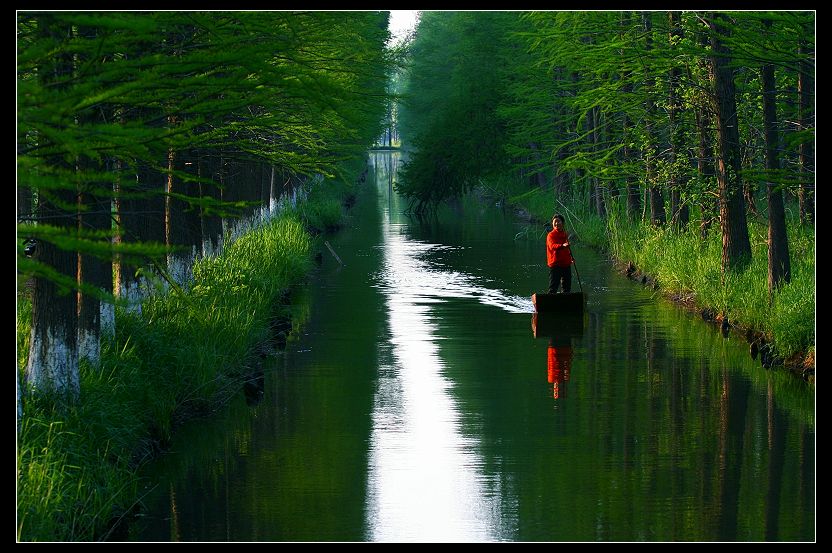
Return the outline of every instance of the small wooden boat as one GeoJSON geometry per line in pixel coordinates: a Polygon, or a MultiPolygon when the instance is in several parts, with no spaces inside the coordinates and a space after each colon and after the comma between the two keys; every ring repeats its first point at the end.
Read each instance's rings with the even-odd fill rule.
{"type": "Polygon", "coordinates": [[[536,312],[557,315],[578,314],[582,314],[586,308],[587,297],[584,292],[571,292],[569,293],[550,294],[548,293],[536,293],[532,295],[532,300],[536,312]]]}

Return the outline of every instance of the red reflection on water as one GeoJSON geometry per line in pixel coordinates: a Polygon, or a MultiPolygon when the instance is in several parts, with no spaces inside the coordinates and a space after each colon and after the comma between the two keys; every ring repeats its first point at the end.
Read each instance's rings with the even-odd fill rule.
{"type": "Polygon", "coordinates": [[[547,353],[547,377],[548,381],[553,387],[553,398],[558,399],[561,397],[566,397],[566,382],[568,382],[573,354],[572,346],[568,344],[556,345],[554,340],[550,340],[547,353]]]}

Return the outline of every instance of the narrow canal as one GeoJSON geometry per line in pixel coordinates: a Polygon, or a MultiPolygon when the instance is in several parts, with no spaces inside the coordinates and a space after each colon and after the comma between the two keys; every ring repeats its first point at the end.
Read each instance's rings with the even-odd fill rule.
{"type": "Polygon", "coordinates": [[[305,321],[285,350],[265,360],[261,394],[238,394],[222,412],[179,429],[171,451],[147,467],[146,516],[130,530],[135,541],[810,541],[815,539],[815,424],[813,391],[783,372],[768,372],[750,358],[745,342],[656,297],[651,291],[616,274],[604,258],[577,243],[574,248],[580,282],[589,299],[585,318],[534,327],[530,293],[547,285],[542,229],[532,229],[497,206],[469,204],[444,212],[433,222],[418,222],[403,215],[404,204],[392,191],[400,154],[372,153],[370,176],[344,230],[328,238],[344,265],[324,250],[324,261],[297,300],[298,319],[305,321]]]}

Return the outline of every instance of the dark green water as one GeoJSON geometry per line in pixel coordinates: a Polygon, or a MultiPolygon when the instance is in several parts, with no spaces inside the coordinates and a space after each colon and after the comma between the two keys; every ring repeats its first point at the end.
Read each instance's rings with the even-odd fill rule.
{"type": "Polygon", "coordinates": [[[429,224],[412,221],[400,213],[405,205],[390,192],[399,153],[371,153],[374,168],[345,229],[328,239],[346,265],[342,266],[324,249],[324,262],[298,300],[298,316],[306,321],[284,351],[265,359],[261,399],[240,393],[224,411],[207,420],[193,421],[179,431],[171,452],[147,467],[146,515],[130,529],[132,541],[807,541],[815,540],[815,425],[813,392],[787,374],[766,371],[747,354],[747,344],[736,336],[722,337],[718,330],[614,273],[603,257],[579,245],[573,247],[588,305],[583,320],[557,322],[541,321],[533,334],[530,293],[547,285],[542,230],[514,239],[526,225],[492,205],[466,205],[429,224]]]}

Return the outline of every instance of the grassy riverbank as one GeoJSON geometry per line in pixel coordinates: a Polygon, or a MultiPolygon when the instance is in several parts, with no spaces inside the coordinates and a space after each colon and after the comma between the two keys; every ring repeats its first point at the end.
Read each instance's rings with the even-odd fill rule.
{"type": "MultiPolygon", "coordinates": [[[[342,215],[342,203],[349,200],[351,184],[329,183],[313,188],[307,200],[227,246],[221,255],[197,261],[193,268],[194,278],[182,294],[171,291],[152,295],[142,302],[141,315],[117,308],[115,337],[103,339],[100,367],[81,366],[81,399],[70,407],[48,397],[26,396],[17,438],[17,539],[21,541],[81,541],[106,539],[120,518],[132,512],[139,503],[137,469],[168,442],[179,421],[211,411],[238,388],[257,360],[259,347],[271,337],[274,321],[287,319],[286,292],[302,282],[312,267],[315,230],[337,227],[342,215]]],[[[30,299],[19,294],[17,310],[17,351],[19,371],[26,365],[31,312],[30,299]]]]}
{"type": "Polygon", "coordinates": [[[752,262],[744,271],[729,275],[723,280],[721,270],[721,238],[718,226],[712,230],[705,241],[700,239],[698,225],[692,225],[684,232],[629,223],[611,209],[606,222],[585,209],[560,206],[553,208],[551,190],[539,190],[512,195],[510,187],[495,191],[514,208],[526,212],[535,226],[539,225],[541,230],[549,223],[555,210],[566,215],[568,231],[575,233],[580,241],[606,251],[621,267],[655,285],[665,295],[717,321],[727,318],[730,327],[760,344],[765,342],[774,347],[776,364],[783,363],[793,370],[807,376],[814,373],[816,285],[815,276],[815,229],[802,226],[793,217],[787,221],[792,275],[791,281],[769,299],[767,284],[767,221],[752,218],[749,223],[752,247],[752,262]]]}

